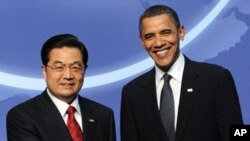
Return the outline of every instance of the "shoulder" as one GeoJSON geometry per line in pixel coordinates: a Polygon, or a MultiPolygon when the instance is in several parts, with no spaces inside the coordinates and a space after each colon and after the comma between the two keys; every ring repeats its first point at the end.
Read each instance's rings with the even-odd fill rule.
{"type": "Polygon", "coordinates": [[[154,68],[149,71],[137,77],[130,81],[126,84],[125,83],[124,88],[131,87],[138,87],[142,85],[144,85],[152,81],[153,80],[154,82],[155,74],[155,70],[154,68]]]}
{"type": "Polygon", "coordinates": [[[40,95],[42,94],[38,95],[23,102],[18,104],[11,108],[9,112],[16,111],[16,110],[20,110],[27,111],[35,107],[36,107],[37,103],[37,100],[38,102],[40,98],[41,100],[42,95],[40,95]]]}
{"type": "Polygon", "coordinates": [[[227,69],[219,65],[203,62],[197,62],[186,59],[183,76],[184,81],[185,80],[193,78],[198,81],[203,83],[200,84],[213,85],[211,84],[216,85],[229,84],[233,86],[234,86],[234,80],[232,75],[230,71],[227,69]]]}
{"type": "Polygon", "coordinates": [[[19,104],[18,104],[10,109],[7,114],[7,121],[22,120],[23,120],[24,123],[24,120],[28,121],[28,120],[30,121],[37,116],[37,111],[39,111],[38,107],[39,107],[38,103],[36,102],[40,100],[38,99],[41,99],[42,95],[38,95],[19,104]]]}
{"type": "Polygon", "coordinates": [[[210,75],[217,75],[230,74],[230,71],[226,68],[225,68],[222,66],[215,64],[204,62],[198,62],[187,59],[186,60],[185,69],[188,69],[193,71],[194,72],[199,72],[200,74],[212,76],[210,75]]]}

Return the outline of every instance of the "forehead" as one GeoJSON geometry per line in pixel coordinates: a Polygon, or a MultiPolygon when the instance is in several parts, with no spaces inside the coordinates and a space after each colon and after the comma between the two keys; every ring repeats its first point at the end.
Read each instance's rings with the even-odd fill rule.
{"type": "Polygon", "coordinates": [[[49,61],[56,61],[65,62],[65,63],[69,62],[69,63],[73,61],[73,62],[76,61],[81,61],[82,63],[82,56],[81,51],[77,48],[71,48],[66,46],[61,48],[56,48],[52,49],[49,55],[49,61]]]}
{"type": "Polygon", "coordinates": [[[158,28],[162,27],[160,28],[166,27],[171,28],[175,27],[175,23],[173,19],[170,15],[164,14],[160,14],[162,15],[159,15],[151,17],[147,17],[142,20],[142,31],[149,30],[157,28],[158,28]]]}

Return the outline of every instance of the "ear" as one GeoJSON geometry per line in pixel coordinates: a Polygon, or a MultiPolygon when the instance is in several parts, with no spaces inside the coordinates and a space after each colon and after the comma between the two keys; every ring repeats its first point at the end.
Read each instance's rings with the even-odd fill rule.
{"type": "Polygon", "coordinates": [[[139,36],[140,42],[143,48],[145,48],[144,40],[141,34],[139,36]]]}
{"type": "Polygon", "coordinates": [[[47,69],[46,71],[46,66],[42,65],[42,73],[45,81],[46,79],[47,75],[46,77],[46,73],[47,69]]]}
{"type": "Polygon", "coordinates": [[[178,32],[179,32],[179,38],[182,42],[184,40],[185,34],[185,27],[182,25],[181,25],[178,32]]]}

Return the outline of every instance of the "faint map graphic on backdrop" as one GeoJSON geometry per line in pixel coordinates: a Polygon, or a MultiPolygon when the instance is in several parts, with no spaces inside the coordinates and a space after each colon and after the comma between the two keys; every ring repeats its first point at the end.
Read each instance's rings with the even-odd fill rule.
{"type": "MultiPolygon", "coordinates": [[[[245,0],[239,1],[233,0],[228,3],[226,8],[206,30],[194,41],[187,45],[182,51],[194,60],[203,61],[219,64],[229,69],[232,73],[234,77],[240,97],[240,101],[242,106],[242,110],[244,114],[244,121],[250,125],[250,114],[248,110],[250,99],[247,90],[250,86],[249,82],[250,78],[248,74],[250,68],[250,64],[248,63],[250,51],[250,42],[248,41],[250,38],[250,11],[246,11],[242,12],[242,9],[246,9],[249,2],[245,0]]],[[[40,91],[36,91],[13,88],[1,85],[0,86],[0,138],[1,141],[6,141],[5,116],[8,110],[15,105],[35,95],[40,93],[40,91]]],[[[101,102],[109,106],[113,103],[117,106],[113,109],[119,109],[119,104],[120,100],[119,97],[121,84],[114,87],[110,87],[110,85],[104,86],[99,89],[95,92],[95,96],[92,97],[98,99],[101,97],[101,102]],[[103,91],[103,89],[111,89],[109,92],[103,91]],[[108,99],[104,94],[109,95],[108,99]],[[109,99],[109,97],[114,97],[113,99],[109,99]]],[[[141,3],[136,3],[133,8],[137,8],[137,12],[150,5],[157,3],[164,3],[168,2],[174,6],[175,0],[141,0],[141,3]]],[[[132,38],[126,40],[123,44],[131,40],[128,44],[131,48],[141,48],[139,42],[137,35],[137,25],[134,28],[129,25],[131,28],[129,33],[124,33],[123,37],[127,34],[133,34],[132,38]]],[[[219,0],[199,0],[200,4],[207,5],[207,10],[211,9],[210,7],[216,4],[219,0]]],[[[181,14],[183,16],[183,20],[187,25],[187,29],[190,29],[194,26],[192,22],[188,22],[190,17],[181,14]]],[[[119,137],[119,110],[115,110],[116,118],[117,133],[119,137]]],[[[142,52],[137,59],[142,59],[145,57],[143,50],[138,49],[134,50],[132,49],[131,52],[142,52]]],[[[34,53],[32,58],[39,60],[38,54],[40,49],[36,49],[38,52],[30,52],[34,53]]],[[[132,15],[131,22],[135,19],[135,24],[137,24],[138,16],[132,15]]],[[[0,54],[5,54],[8,48],[1,48],[0,54]]],[[[130,63],[135,58],[130,58],[130,60],[122,64],[130,63]]],[[[37,65],[37,62],[32,62],[32,60],[30,65],[34,64],[37,65]]],[[[87,93],[94,90],[88,90],[83,93],[87,93]]],[[[19,70],[15,68],[11,71],[19,70]]],[[[127,59],[126,54],[123,57],[127,59]]],[[[94,53],[93,49],[89,50],[94,53]]],[[[180,6],[178,10],[182,10],[180,6]]],[[[40,68],[32,68],[36,70],[40,68]]],[[[0,72],[3,68],[0,67],[0,72]]],[[[93,43],[89,46],[95,45],[93,43]]],[[[175,2],[180,2],[181,0],[177,1],[175,2]]],[[[21,52],[25,53],[25,50],[21,52]]],[[[0,61],[0,65],[1,67],[1,59],[0,61]]],[[[39,71],[34,73],[40,73],[39,71]]],[[[122,25],[125,27],[126,24],[122,25]]],[[[132,79],[133,77],[127,78],[132,79]]],[[[33,71],[32,69],[29,73],[33,71]]],[[[125,4],[124,0],[123,4],[125,4]]],[[[88,40],[90,40],[88,36],[88,40]]],[[[111,69],[109,68],[105,70],[111,69]]]]}

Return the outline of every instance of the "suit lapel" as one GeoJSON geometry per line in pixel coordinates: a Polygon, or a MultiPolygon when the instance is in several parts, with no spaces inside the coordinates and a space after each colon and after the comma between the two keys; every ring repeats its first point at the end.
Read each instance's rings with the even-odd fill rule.
{"type": "Polygon", "coordinates": [[[142,98],[146,99],[141,101],[145,101],[145,103],[147,103],[144,108],[141,109],[146,111],[143,113],[147,113],[148,121],[149,119],[148,123],[153,123],[151,124],[152,128],[152,132],[154,131],[161,139],[162,140],[166,140],[167,138],[164,127],[162,124],[162,122],[159,110],[157,104],[155,80],[155,69],[154,69],[149,72],[149,73],[142,83],[142,94],[143,94],[142,98]],[[147,106],[148,105],[150,106],[147,106]]]}
{"type": "Polygon", "coordinates": [[[89,102],[84,98],[79,96],[79,102],[81,110],[82,118],[82,123],[84,138],[84,140],[94,140],[95,136],[96,125],[98,121],[97,122],[97,118],[94,114],[94,111],[92,110],[94,110],[91,104],[89,104],[89,102]]]}
{"type": "Polygon", "coordinates": [[[55,136],[55,138],[59,139],[57,140],[66,141],[71,140],[71,138],[66,125],[58,110],[51,100],[46,92],[43,92],[42,96],[41,94],[41,99],[40,99],[37,101],[40,106],[41,112],[41,116],[43,120],[43,124],[45,124],[48,128],[49,131],[45,131],[48,132],[55,132],[50,134],[56,135],[55,136]]]}
{"type": "Polygon", "coordinates": [[[185,65],[183,75],[181,91],[180,99],[179,103],[179,107],[177,123],[176,134],[176,141],[180,141],[184,130],[192,113],[193,108],[196,101],[196,98],[198,94],[199,90],[198,84],[196,80],[200,76],[194,72],[198,72],[194,69],[198,69],[194,66],[193,65],[194,63],[187,58],[185,58],[185,65]]]}

